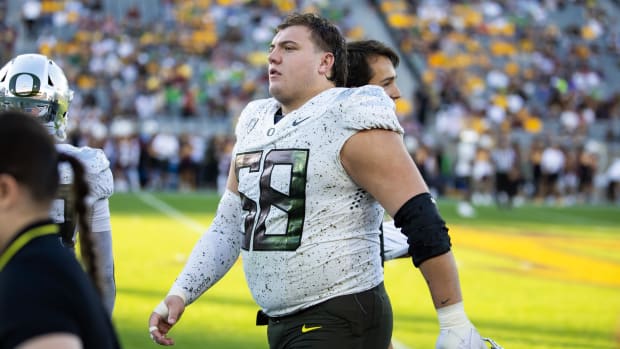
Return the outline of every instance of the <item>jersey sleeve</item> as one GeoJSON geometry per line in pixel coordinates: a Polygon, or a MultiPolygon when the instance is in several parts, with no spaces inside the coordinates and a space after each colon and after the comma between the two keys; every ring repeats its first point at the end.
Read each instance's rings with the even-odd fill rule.
{"type": "Polygon", "coordinates": [[[242,111],[238,119],[235,129],[235,135],[237,140],[245,134],[250,127],[250,122],[252,118],[250,116],[252,112],[256,107],[257,101],[250,101],[242,111]]]}
{"type": "Polygon", "coordinates": [[[356,130],[383,129],[394,131],[402,135],[404,131],[399,122],[395,113],[395,107],[394,103],[385,93],[381,87],[371,85],[367,85],[362,87],[347,89],[342,95],[336,107],[340,109],[341,121],[345,128],[356,130]]]}
{"type": "Polygon", "coordinates": [[[59,145],[59,151],[65,152],[79,159],[84,167],[87,181],[90,189],[90,199],[94,201],[109,198],[113,193],[113,176],[110,167],[110,163],[104,152],[100,149],[85,147],[78,148],[67,145],[63,146],[59,145]]]}
{"type": "Polygon", "coordinates": [[[97,200],[101,200],[109,198],[113,193],[113,176],[110,168],[106,168],[106,169],[100,172],[96,173],[87,173],[86,178],[90,188],[90,195],[92,199],[97,200]]]}
{"type": "Polygon", "coordinates": [[[383,226],[382,224],[384,239],[384,256],[385,260],[390,260],[401,257],[407,256],[408,254],[409,245],[407,241],[407,236],[401,233],[400,229],[395,227],[393,219],[389,221],[384,221],[383,226]]]}

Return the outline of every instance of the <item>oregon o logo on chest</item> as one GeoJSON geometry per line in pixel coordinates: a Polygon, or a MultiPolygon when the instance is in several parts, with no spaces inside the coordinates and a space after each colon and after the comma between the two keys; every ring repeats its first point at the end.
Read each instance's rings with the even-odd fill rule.
{"type": "Polygon", "coordinates": [[[272,136],[275,132],[275,128],[270,128],[267,132],[267,136],[272,136]]]}

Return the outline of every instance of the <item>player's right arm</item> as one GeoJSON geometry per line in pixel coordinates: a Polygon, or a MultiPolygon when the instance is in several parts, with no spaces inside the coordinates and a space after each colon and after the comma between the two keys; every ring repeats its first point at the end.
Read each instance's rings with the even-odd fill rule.
{"type": "Polygon", "coordinates": [[[231,164],[228,181],[227,188],[219,203],[214,220],[209,228],[195,246],[185,266],[173,284],[166,298],[155,308],[149,319],[149,331],[153,340],[160,345],[174,345],[174,339],[167,337],[170,330],[177,322],[184,311],[186,306],[190,304],[223,277],[230,269],[239,256],[243,237],[241,226],[242,213],[240,199],[236,191],[238,187],[233,165],[231,164]]]}

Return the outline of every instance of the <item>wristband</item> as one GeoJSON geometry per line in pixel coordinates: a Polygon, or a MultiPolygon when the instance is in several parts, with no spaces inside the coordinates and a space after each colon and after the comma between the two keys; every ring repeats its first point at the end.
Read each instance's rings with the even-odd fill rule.
{"type": "Polygon", "coordinates": [[[169,311],[167,305],[166,306],[165,301],[161,301],[155,308],[153,311],[154,312],[161,316],[163,319],[167,320],[169,313],[169,311]]]}
{"type": "MultiPolygon", "coordinates": [[[[187,298],[183,289],[174,284],[173,285],[167,295],[166,298],[169,296],[176,296],[182,299],[184,305],[187,305],[187,298]]],[[[169,314],[168,306],[166,304],[164,299],[158,304],[154,310],[154,312],[158,314],[163,318],[167,319],[169,314]]]]}
{"type": "Polygon", "coordinates": [[[181,298],[185,306],[186,304],[187,306],[187,297],[184,290],[180,287],[175,284],[173,284],[167,295],[168,296],[177,296],[181,298]]]}
{"type": "Polygon", "coordinates": [[[438,320],[439,322],[440,328],[447,328],[468,325],[470,322],[464,310],[464,305],[462,301],[457,303],[444,307],[437,309],[438,320]]]}

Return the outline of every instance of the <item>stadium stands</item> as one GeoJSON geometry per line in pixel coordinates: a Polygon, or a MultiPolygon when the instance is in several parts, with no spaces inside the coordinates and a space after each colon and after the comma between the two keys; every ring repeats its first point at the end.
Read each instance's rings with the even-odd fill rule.
{"type": "Polygon", "coordinates": [[[519,176],[517,198],[553,203],[606,202],[605,190],[609,180],[606,170],[620,154],[620,60],[620,25],[615,20],[620,5],[614,1],[427,1],[369,1],[363,12],[352,8],[353,1],[254,1],[214,0],[186,1],[160,0],[155,7],[152,0],[27,0],[1,2],[3,59],[18,53],[37,51],[51,56],[63,66],[77,93],[71,111],[71,142],[102,147],[115,164],[119,190],[188,190],[217,187],[218,167],[226,163],[236,116],[249,100],[266,96],[266,50],[273,28],[284,13],[295,10],[320,11],[338,23],[350,39],[370,37],[395,44],[405,62],[398,76],[407,93],[397,107],[412,153],[438,195],[458,195],[479,205],[496,201],[495,190],[490,201],[476,189],[489,187],[479,183],[481,170],[488,160],[495,180],[498,157],[491,156],[500,140],[506,137],[519,155],[514,167],[519,176]],[[543,190],[550,174],[535,165],[546,148],[556,144],[561,151],[556,196],[543,190]]]}

